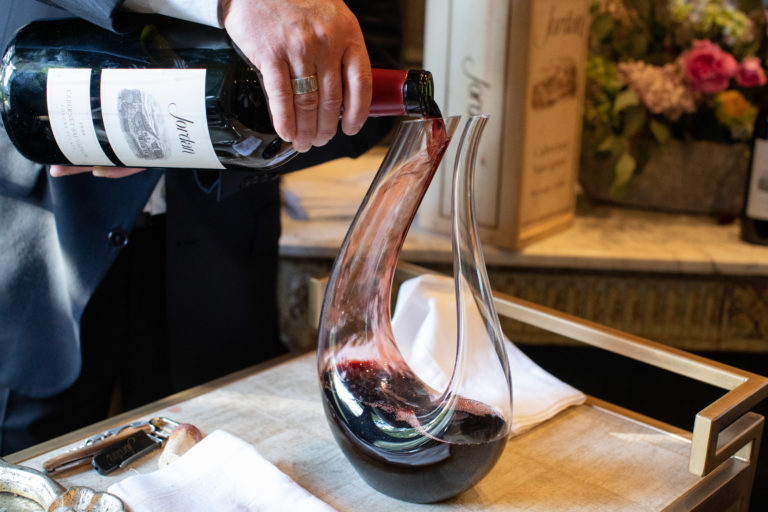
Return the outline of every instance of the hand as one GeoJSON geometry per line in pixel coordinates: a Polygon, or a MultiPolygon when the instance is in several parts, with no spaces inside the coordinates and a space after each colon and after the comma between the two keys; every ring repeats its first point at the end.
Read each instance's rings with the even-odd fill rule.
{"type": "Polygon", "coordinates": [[[292,143],[297,151],[304,152],[312,147],[325,145],[335,134],[341,109],[343,104],[342,129],[348,135],[357,133],[367,118],[371,100],[371,72],[369,59],[358,21],[342,0],[219,0],[223,23],[230,37],[248,60],[261,72],[275,128],[281,138],[292,143]],[[290,79],[317,74],[318,91],[294,96],[290,79]]]}
{"type": "Polygon", "coordinates": [[[120,178],[132,175],[145,170],[145,168],[104,167],[98,166],[91,167],[75,166],[69,166],[53,165],[49,167],[49,172],[52,177],[59,177],[83,173],[90,172],[96,177],[115,178],[120,178]]]}

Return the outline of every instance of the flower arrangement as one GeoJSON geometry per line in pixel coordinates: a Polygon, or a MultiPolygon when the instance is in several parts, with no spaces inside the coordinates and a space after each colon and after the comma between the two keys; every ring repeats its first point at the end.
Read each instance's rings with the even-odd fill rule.
{"type": "Polygon", "coordinates": [[[730,143],[750,141],[760,96],[765,94],[766,74],[764,62],[766,17],[759,0],[742,0],[738,3],[727,0],[593,0],[584,120],[583,147],[595,157],[611,159],[614,165],[611,195],[622,195],[633,175],[641,171],[649,159],[653,146],[675,138],[685,141],[703,140],[730,143]]]}

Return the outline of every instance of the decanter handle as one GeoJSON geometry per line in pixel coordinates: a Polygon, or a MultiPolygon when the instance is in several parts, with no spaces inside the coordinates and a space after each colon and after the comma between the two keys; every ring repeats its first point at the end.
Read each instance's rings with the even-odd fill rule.
{"type": "Polygon", "coordinates": [[[473,341],[466,339],[467,309],[476,307],[499,362],[511,397],[512,393],[509,364],[504,345],[504,341],[489,282],[477,228],[475,206],[474,183],[476,162],[481,135],[489,118],[489,115],[474,115],[467,120],[457,150],[453,175],[452,192],[452,244],[457,315],[457,359],[450,389],[458,389],[463,384],[455,381],[466,377],[465,367],[471,351],[470,347],[473,341]]]}

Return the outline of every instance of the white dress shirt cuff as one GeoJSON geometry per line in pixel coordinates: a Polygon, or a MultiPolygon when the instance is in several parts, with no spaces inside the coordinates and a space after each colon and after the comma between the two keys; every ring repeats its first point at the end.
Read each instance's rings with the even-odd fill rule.
{"type": "Polygon", "coordinates": [[[218,0],[124,0],[123,7],[128,10],[136,12],[151,13],[155,13],[202,24],[220,28],[222,27],[219,22],[218,9],[218,0]]]}

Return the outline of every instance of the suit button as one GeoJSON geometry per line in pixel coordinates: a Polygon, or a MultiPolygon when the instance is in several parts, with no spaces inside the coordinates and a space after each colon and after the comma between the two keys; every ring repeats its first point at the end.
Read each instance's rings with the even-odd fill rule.
{"type": "Polygon", "coordinates": [[[128,235],[125,230],[120,229],[116,229],[108,232],[108,241],[111,246],[116,248],[120,248],[125,246],[128,242],[128,235]]]}

